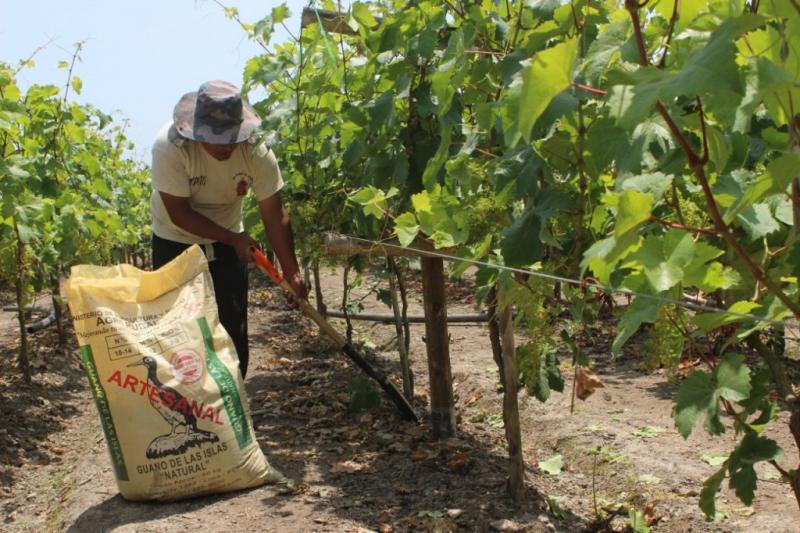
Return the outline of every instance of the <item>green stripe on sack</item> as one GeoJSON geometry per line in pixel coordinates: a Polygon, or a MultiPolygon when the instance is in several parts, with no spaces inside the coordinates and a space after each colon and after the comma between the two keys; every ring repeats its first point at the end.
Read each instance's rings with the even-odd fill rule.
{"type": "Polygon", "coordinates": [[[120,441],[117,434],[107,397],[100,380],[98,371],[95,363],[91,346],[85,345],[80,347],[80,354],[89,379],[93,394],[100,417],[101,424],[103,429],[117,479],[123,481],[130,481],[125,463],[120,441]]]}
{"type": "Polygon", "coordinates": [[[212,336],[205,318],[201,317],[196,320],[203,336],[206,351],[208,372],[215,382],[220,392],[226,412],[237,440],[240,449],[250,444],[252,439],[245,416],[239,392],[233,377],[227,367],[222,363],[214,350],[212,336]]]}

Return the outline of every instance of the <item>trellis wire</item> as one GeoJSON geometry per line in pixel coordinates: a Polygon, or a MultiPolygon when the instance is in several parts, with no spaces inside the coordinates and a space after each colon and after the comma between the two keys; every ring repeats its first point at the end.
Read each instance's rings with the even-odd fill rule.
{"type": "Polygon", "coordinates": [[[634,297],[647,299],[665,304],[677,306],[696,311],[716,313],[773,325],[783,329],[787,321],[770,319],[747,313],[741,313],[707,305],[650,294],[642,293],[625,288],[611,287],[600,283],[570,278],[558,275],[513,267],[472,259],[458,257],[437,252],[410,247],[406,247],[386,242],[382,242],[349,235],[341,235],[351,240],[375,246],[380,246],[392,249],[417,252],[423,255],[439,258],[449,261],[462,262],[508,272],[517,273],[578,286],[598,289],[605,292],[621,294],[634,297]]]}

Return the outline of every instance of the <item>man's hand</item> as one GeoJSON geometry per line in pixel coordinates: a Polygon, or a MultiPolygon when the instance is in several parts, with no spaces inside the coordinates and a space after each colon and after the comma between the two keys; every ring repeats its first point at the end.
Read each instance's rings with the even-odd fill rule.
{"type": "Polygon", "coordinates": [[[308,296],[308,290],[301,275],[299,271],[293,274],[286,277],[285,278],[292,288],[295,294],[296,298],[306,300],[308,296]]]}
{"type": "Polygon", "coordinates": [[[260,249],[260,245],[245,232],[243,232],[236,235],[230,243],[230,244],[235,250],[240,261],[244,262],[248,262],[252,261],[251,248],[260,249]]]}

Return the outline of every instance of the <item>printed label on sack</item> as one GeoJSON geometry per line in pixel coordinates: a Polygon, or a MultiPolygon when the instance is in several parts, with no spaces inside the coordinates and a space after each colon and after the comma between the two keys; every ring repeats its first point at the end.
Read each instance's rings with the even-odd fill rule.
{"type": "Polygon", "coordinates": [[[133,499],[172,499],[202,493],[243,488],[260,484],[278,474],[269,467],[254,438],[252,426],[243,401],[241,376],[235,369],[235,351],[229,338],[219,326],[210,278],[206,271],[158,299],[139,304],[121,303],[98,297],[91,309],[73,309],[76,332],[81,344],[81,354],[92,389],[114,468],[123,496],[133,499]]]}

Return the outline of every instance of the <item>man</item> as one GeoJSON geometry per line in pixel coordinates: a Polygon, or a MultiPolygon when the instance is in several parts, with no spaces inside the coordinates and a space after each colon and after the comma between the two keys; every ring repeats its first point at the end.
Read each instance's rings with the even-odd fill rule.
{"type": "Polygon", "coordinates": [[[173,120],[160,131],[152,149],[152,194],[151,198],[153,269],[161,267],[194,243],[201,245],[209,261],[221,323],[232,338],[238,354],[242,376],[246,374],[249,357],[247,327],[247,264],[251,259],[250,249],[259,245],[243,229],[242,200],[249,189],[253,189],[268,239],[286,278],[300,298],[306,298],[307,291],[298,267],[289,217],[282,204],[279,192],[284,183],[274,154],[265,146],[252,144],[249,139],[260,121],[252,107],[243,100],[237,87],[225,81],[210,81],[202,85],[198,91],[185,94],[174,108],[173,120]]]}

